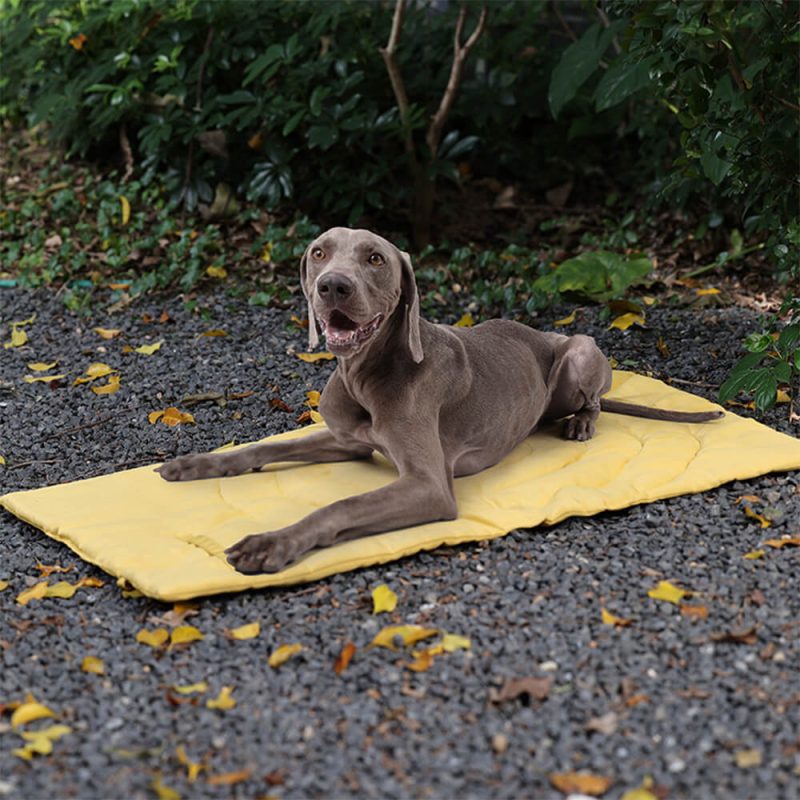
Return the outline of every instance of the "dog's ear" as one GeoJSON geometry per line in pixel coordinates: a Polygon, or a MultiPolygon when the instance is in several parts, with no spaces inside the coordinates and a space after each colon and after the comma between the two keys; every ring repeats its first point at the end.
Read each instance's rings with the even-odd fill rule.
{"type": "Polygon", "coordinates": [[[308,284],[307,262],[308,254],[310,249],[310,245],[306,249],[301,259],[300,268],[301,286],[307,301],[308,327],[308,344],[309,350],[315,349],[319,343],[319,331],[313,308],[312,297],[313,287],[308,284]]]}
{"type": "Polygon", "coordinates": [[[401,298],[405,300],[408,326],[408,342],[413,361],[418,364],[423,360],[424,356],[421,343],[419,322],[420,318],[418,292],[410,256],[405,251],[399,251],[401,266],[401,298]]]}

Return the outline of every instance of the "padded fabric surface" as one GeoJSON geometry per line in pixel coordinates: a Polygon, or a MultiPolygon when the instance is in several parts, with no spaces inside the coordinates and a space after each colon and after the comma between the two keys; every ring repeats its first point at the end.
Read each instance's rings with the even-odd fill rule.
{"type": "MultiPolygon", "coordinates": [[[[455,480],[460,518],[370,536],[311,553],[279,574],[242,576],[226,563],[223,550],[245,535],[280,528],[337,499],[382,486],[395,478],[394,468],[382,459],[331,464],[271,465],[259,473],[184,483],[166,483],[149,466],[81,481],[4,495],[0,502],[10,511],[113,575],[122,576],[148,596],[167,601],[251,588],[296,584],[369,565],[379,564],[441,545],[495,538],[518,527],[530,527],[677,495],[698,492],[735,479],[745,479],[769,472],[800,468],[800,441],[730,413],[719,421],[693,425],[653,421],[601,413],[595,438],[585,443],[562,440],[552,425],[524,441],[498,465],[477,475],[455,480]]],[[[692,410],[715,408],[711,403],[648,378],[616,371],[610,397],[664,408],[692,410]]],[[[306,435],[318,425],[274,437],[288,438],[306,435]]]]}

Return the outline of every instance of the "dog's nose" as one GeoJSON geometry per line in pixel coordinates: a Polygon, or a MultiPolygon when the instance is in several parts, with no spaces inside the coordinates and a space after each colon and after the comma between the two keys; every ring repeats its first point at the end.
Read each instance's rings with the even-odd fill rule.
{"type": "Polygon", "coordinates": [[[320,277],[317,283],[317,290],[322,297],[329,300],[342,300],[347,298],[353,294],[355,287],[351,279],[340,273],[331,272],[320,277]]]}

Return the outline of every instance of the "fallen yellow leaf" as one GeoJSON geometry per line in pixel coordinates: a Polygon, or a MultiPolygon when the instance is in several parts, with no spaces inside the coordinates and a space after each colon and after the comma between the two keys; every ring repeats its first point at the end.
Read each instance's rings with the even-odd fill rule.
{"type": "Polygon", "coordinates": [[[456,634],[445,633],[439,645],[445,653],[451,653],[461,649],[471,649],[471,640],[467,637],[456,634]]]}
{"type": "Polygon", "coordinates": [[[720,289],[716,288],[705,288],[701,289],[699,288],[695,290],[697,296],[704,296],[715,295],[720,294],[720,289]]]}
{"type": "Polygon", "coordinates": [[[85,372],[84,376],[79,377],[74,380],[72,385],[74,386],[90,382],[108,375],[116,371],[105,363],[100,362],[96,362],[89,365],[85,372]]]}
{"type": "Polygon", "coordinates": [[[570,325],[575,322],[576,316],[576,310],[573,310],[569,315],[561,319],[553,321],[553,325],[556,327],[566,326],[570,325]]]}
{"type": "Polygon", "coordinates": [[[682,615],[688,618],[706,619],[708,616],[708,608],[703,605],[690,605],[681,603],[679,607],[682,615]]]}
{"type": "Polygon", "coordinates": [[[750,560],[754,560],[762,558],[765,554],[766,551],[762,549],[757,549],[743,554],[743,558],[750,560]]]}
{"type": "Polygon", "coordinates": [[[163,343],[163,339],[157,342],[152,344],[144,345],[134,348],[134,351],[146,355],[151,355],[160,349],[163,343]]]}
{"type": "Polygon", "coordinates": [[[630,312],[616,317],[608,327],[608,329],[616,328],[622,331],[626,330],[635,324],[646,328],[644,314],[640,312],[630,312]]]}
{"type": "Polygon", "coordinates": [[[628,619],[617,616],[607,610],[606,608],[602,607],[601,610],[601,617],[603,624],[612,625],[619,627],[625,627],[630,625],[632,621],[628,619]]]}
{"type": "Polygon", "coordinates": [[[206,701],[206,706],[211,709],[226,711],[236,707],[236,701],[232,696],[233,686],[223,686],[220,691],[217,697],[206,701]]]}
{"type": "Polygon", "coordinates": [[[331,360],[335,357],[332,353],[328,352],[312,353],[303,352],[294,354],[302,360],[309,363],[313,363],[322,360],[331,360]]]}
{"type": "Polygon", "coordinates": [[[100,658],[93,656],[85,656],[82,661],[81,666],[81,670],[87,673],[101,675],[105,674],[104,662],[100,658]]]}
{"type": "Polygon", "coordinates": [[[118,329],[108,329],[100,327],[97,327],[93,329],[102,339],[106,340],[110,340],[118,336],[122,332],[118,329]]]}
{"type": "Polygon", "coordinates": [[[474,324],[474,320],[470,312],[465,312],[460,318],[454,325],[456,327],[472,327],[474,324]]]}
{"type": "Polygon", "coordinates": [[[23,378],[24,382],[30,384],[38,382],[50,382],[56,380],[60,380],[66,378],[66,374],[58,374],[56,375],[52,375],[34,376],[28,375],[23,378]]]}
{"type": "Polygon", "coordinates": [[[180,686],[176,685],[172,687],[176,692],[182,695],[199,694],[204,693],[208,690],[208,685],[206,681],[201,681],[193,684],[180,686]]]}
{"type": "Polygon", "coordinates": [[[4,456],[2,455],[0,455],[0,465],[4,465],[6,464],[6,460],[4,456]]]}
{"type": "Polygon", "coordinates": [[[268,664],[272,667],[276,669],[302,650],[303,646],[297,642],[293,644],[283,645],[277,648],[268,658],[268,664]]]}
{"type": "Polygon", "coordinates": [[[679,588],[668,581],[660,581],[656,587],[648,591],[648,596],[654,599],[666,601],[677,605],[684,597],[688,596],[692,593],[679,588]]]}
{"type": "Polygon", "coordinates": [[[311,409],[309,412],[309,415],[313,423],[320,423],[325,422],[321,414],[315,410],[311,409]]]}
{"type": "Polygon", "coordinates": [[[54,584],[47,587],[44,596],[65,599],[69,599],[73,597],[79,586],[63,581],[59,581],[54,584]]]}
{"type": "Polygon", "coordinates": [[[181,795],[175,790],[163,784],[161,778],[161,774],[156,774],[153,778],[151,785],[152,790],[156,793],[158,800],[181,800],[181,795]]]}
{"type": "Polygon", "coordinates": [[[785,404],[791,402],[791,397],[786,391],[782,389],[778,389],[776,395],[776,404],[785,404]]]}
{"type": "Polygon", "coordinates": [[[227,271],[224,267],[216,265],[211,265],[207,267],[206,272],[208,276],[218,279],[224,279],[228,275],[227,271]]]}
{"type": "Polygon", "coordinates": [[[260,622],[256,621],[227,631],[230,637],[236,640],[247,640],[259,636],[260,632],[260,622]]]}
{"type": "MultiPolygon", "coordinates": [[[[245,769],[208,776],[207,783],[213,786],[220,786],[233,785],[248,780],[252,774],[252,769],[245,769]]],[[[266,795],[264,800],[268,800],[275,797],[274,795],[266,795]]]]}
{"type": "Polygon", "coordinates": [[[761,751],[755,748],[753,749],[747,749],[739,750],[734,753],[734,759],[737,766],[742,769],[746,769],[762,765],[763,757],[761,751]]]}
{"type": "Polygon", "coordinates": [[[654,782],[651,776],[646,776],[643,780],[641,786],[624,792],[620,799],[621,800],[658,800],[657,796],[650,791],[654,784],[654,782]]]}
{"type": "Polygon", "coordinates": [[[412,653],[413,661],[406,664],[407,668],[415,672],[423,672],[428,670],[433,664],[433,654],[430,648],[412,653]]]}
{"type": "Polygon", "coordinates": [[[34,372],[44,372],[49,370],[53,368],[57,365],[58,361],[49,363],[39,362],[33,362],[27,364],[28,369],[34,372]]]}
{"type": "Polygon", "coordinates": [[[582,794],[592,796],[599,796],[607,792],[613,782],[611,778],[594,774],[570,772],[571,773],[553,773],[548,776],[553,786],[564,794],[582,794]]]}
{"type": "Polygon", "coordinates": [[[4,343],[4,348],[7,349],[14,347],[20,347],[26,344],[28,340],[28,334],[23,330],[21,330],[12,323],[10,340],[4,343]]]}
{"type": "Polygon", "coordinates": [[[124,195],[120,195],[119,198],[121,206],[121,217],[122,225],[127,225],[129,221],[130,217],[131,210],[130,203],[124,195]]]}
{"type": "Polygon", "coordinates": [[[150,631],[143,629],[138,632],[135,637],[137,642],[156,648],[165,644],[169,638],[169,634],[166,628],[160,627],[150,631]]]}
{"type": "Polygon", "coordinates": [[[98,395],[108,395],[116,393],[120,388],[120,376],[117,374],[110,375],[107,383],[99,386],[94,386],[90,387],[92,392],[98,395]]]}
{"type": "Polygon", "coordinates": [[[412,645],[419,641],[435,636],[440,632],[436,629],[427,628],[417,625],[396,625],[386,627],[379,631],[374,638],[370,646],[377,647],[382,647],[393,650],[397,650],[401,646],[405,646],[412,645]]]}
{"type": "Polygon", "coordinates": [[[174,628],[171,633],[170,640],[170,646],[202,640],[204,636],[201,631],[194,626],[190,625],[181,625],[174,628]]]}
{"type": "Polygon", "coordinates": [[[179,424],[196,424],[192,414],[188,412],[182,412],[175,407],[169,407],[163,410],[153,411],[148,414],[148,420],[152,425],[161,420],[163,424],[173,427],[179,424]]]}
{"type": "Polygon", "coordinates": [[[176,749],[176,756],[180,764],[187,768],[187,778],[188,782],[193,783],[205,766],[203,762],[193,762],[187,755],[183,745],[179,745],[176,749]]]}
{"type": "Polygon", "coordinates": [[[321,393],[315,390],[311,390],[306,393],[307,399],[307,403],[311,409],[318,408],[321,397],[321,393]]]}
{"type": "Polygon", "coordinates": [[[36,731],[22,732],[21,735],[28,743],[23,748],[12,750],[13,754],[26,760],[30,760],[35,754],[42,755],[49,755],[52,751],[54,742],[71,732],[71,728],[67,725],[60,724],[47,727],[36,731]]]}
{"type": "Polygon", "coordinates": [[[27,603],[34,599],[40,599],[44,597],[47,590],[48,585],[47,581],[43,581],[21,592],[16,598],[16,602],[21,605],[27,605],[27,603]]]}
{"type": "Polygon", "coordinates": [[[372,591],[373,607],[373,614],[376,614],[393,611],[397,605],[397,595],[385,584],[381,584],[372,591]]]}
{"type": "Polygon", "coordinates": [[[11,724],[12,728],[17,728],[30,722],[45,718],[55,717],[57,715],[48,707],[35,701],[32,701],[23,703],[16,708],[11,717],[11,724]]]}
{"type": "Polygon", "coordinates": [[[9,587],[9,582],[4,580],[0,580],[0,591],[2,591],[9,587]]]}
{"type": "Polygon", "coordinates": [[[222,329],[212,329],[203,333],[199,334],[204,337],[223,337],[228,335],[226,331],[222,329]]]}
{"type": "Polygon", "coordinates": [[[763,544],[772,548],[781,548],[789,546],[800,546],[800,535],[796,536],[788,536],[780,538],[770,539],[763,542],[763,544]]]}
{"type": "Polygon", "coordinates": [[[753,519],[759,522],[761,529],[766,528],[771,525],[771,521],[762,515],[755,512],[752,508],[748,506],[743,507],[744,514],[748,517],[753,519]]]}

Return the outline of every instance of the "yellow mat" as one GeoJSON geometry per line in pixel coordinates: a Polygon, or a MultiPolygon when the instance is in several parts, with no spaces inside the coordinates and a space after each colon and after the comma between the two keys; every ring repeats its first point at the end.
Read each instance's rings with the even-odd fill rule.
{"type": "MultiPolygon", "coordinates": [[[[185,483],[166,483],[149,466],[76,482],[4,495],[0,503],[8,510],[113,575],[122,576],[149,597],[170,601],[250,588],[296,584],[361,567],[384,563],[425,549],[498,537],[509,531],[707,489],[735,479],[744,479],[770,472],[800,468],[800,441],[732,413],[717,422],[691,425],[646,420],[601,413],[595,438],[585,443],[562,440],[551,427],[528,438],[500,464],[477,475],[455,480],[459,514],[455,521],[439,522],[367,537],[311,553],[279,574],[242,576],[227,564],[223,550],[245,535],[283,527],[318,508],[346,496],[380,487],[394,478],[394,469],[382,459],[332,464],[272,465],[260,473],[185,483]]],[[[698,411],[716,407],[705,400],[636,374],[616,372],[610,397],[666,408],[698,411]]],[[[318,425],[274,437],[289,438],[306,435],[318,425]]]]}

